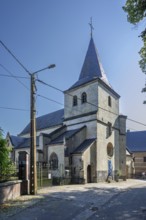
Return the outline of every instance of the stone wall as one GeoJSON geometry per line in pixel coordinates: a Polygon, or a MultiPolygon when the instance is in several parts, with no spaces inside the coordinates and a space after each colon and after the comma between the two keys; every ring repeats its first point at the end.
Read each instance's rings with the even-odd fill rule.
{"type": "Polygon", "coordinates": [[[97,114],[97,182],[100,181],[104,181],[107,179],[108,173],[108,162],[110,161],[112,165],[113,175],[115,170],[119,168],[119,125],[118,121],[119,109],[119,96],[115,94],[111,91],[101,84],[99,82],[98,91],[98,104],[99,106],[97,114]],[[109,157],[107,154],[107,147],[109,143],[113,146],[113,156],[109,157]],[[108,134],[108,123],[111,123],[111,128],[112,126],[111,132],[112,133],[108,134]],[[111,106],[109,105],[108,100],[108,99],[110,95],[111,102],[111,106]]]}
{"type": "Polygon", "coordinates": [[[11,181],[3,183],[0,183],[0,203],[3,203],[8,200],[14,199],[20,196],[21,194],[21,182],[23,181],[18,180],[16,181],[11,181]]]}

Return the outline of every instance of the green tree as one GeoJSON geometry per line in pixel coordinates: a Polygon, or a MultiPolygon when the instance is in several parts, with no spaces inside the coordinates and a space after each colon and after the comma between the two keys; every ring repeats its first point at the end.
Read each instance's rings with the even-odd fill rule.
{"type": "MultiPolygon", "coordinates": [[[[131,23],[135,25],[139,23],[141,21],[145,19],[146,15],[146,0],[127,0],[123,9],[127,14],[127,20],[131,23]]],[[[146,74],[146,27],[140,35],[141,39],[142,37],[143,45],[139,52],[141,59],[139,62],[140,67],[142,71],[146,74]]]]}
{"type": "Polygon", "coordinates": [[[11,175],[13,175],[15,172],[15,168],[14,164],[11,160],[9,156],[10,149],[7,147],[7,143],[5,139],[4,139],[2,134],[2,130],[0,128],[0,181],[6,180],[10,179],[11,175]]]}

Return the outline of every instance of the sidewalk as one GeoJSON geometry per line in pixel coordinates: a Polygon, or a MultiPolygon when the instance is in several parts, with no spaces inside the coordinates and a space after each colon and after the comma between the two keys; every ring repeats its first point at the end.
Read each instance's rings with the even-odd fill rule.
{"type": "MultiPolygon", "coordinates": [[[[6,219],[12,216],[19,215],[24,212],[28,208],[36,206],[40,204],[41,208],[45,202],[45,201],[49,202],[51,210],[51,200],[52,202],[52,210],[54,202],[56,202],[58,206],[56,207],[61,207],[61,203],[68,201],[68,205],[70,202],[70,210],[72,205],[77,207],[81,210],[83,209],[76,219],[82,219],[81,215],[91,216],[94,210],[98,209],[105,204],[115,196],[129,188],[133,187],[137,187],[140,185],[146,185],[146,180],[141,180],[129,179],[126,181],[107,183],[94,183],[82,185],[74,185],[56,186],[43,188],[38,191],[38,195],[34,196],[29,195],[20,197],[15,200],[6,203],[0,206],[0,219],[6,219]]],[[[16,219],[18,218],[13,218],[16,219]]]]}

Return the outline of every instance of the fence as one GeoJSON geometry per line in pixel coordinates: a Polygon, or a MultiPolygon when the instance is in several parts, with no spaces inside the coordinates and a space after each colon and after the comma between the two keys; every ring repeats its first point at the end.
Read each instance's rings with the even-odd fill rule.
{"type": "Polygon", "coordinates": [[[83,178],[77,177],[66,176],[62,177],[52,176],[52,169],[51,171],[50,166],[46,163],[39,163],[41,162],[37,163],[37,180],[38,188],[49,186],[56,185],[61,185],[78,184],[84,184],[85,182],[85,180],[83,178]]]}

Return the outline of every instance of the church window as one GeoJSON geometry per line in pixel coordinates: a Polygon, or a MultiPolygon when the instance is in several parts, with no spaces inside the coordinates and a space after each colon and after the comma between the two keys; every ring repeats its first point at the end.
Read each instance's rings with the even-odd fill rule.
{"type": "Polygon", "coordinates": [[[69,164],[72,165],[72,156],[70,156],[69,160],[69,164]]]}
{"type": "Polygon", "coordinates": [[[87,94],[84,92],[83,91],[81,98],[82,104],[87,102],[87,94]]]}
{"type": "Polygon", "coordinates": [[[54,170],[58,168],[58,159],[57,154],[53,152],[50,156],[50,161],[49,159],[50,167],[50,168],[54,170]]]}
{"type": "Polygon", "coordinates": [[[111,157],[113,156],[113,147],[112,143],[108,143],[107,148],[107,154],[110,158],[111,157]]]}
{"type": "Polygon", "coordinates": [[[109,121],[107,125],[107,131],[106,129],[107,133],[106,131],[107,135],[106,133],[107,139],[110,135],[111,137],[112,131],[112,125],[109,121]]]}
{"type": "Polygon", "coordinates": [[[110,106],[112,106],[111,98],[112,97],[108,96],[108,106],[112,107],[110,106]]]}
{"type": "Polygon", "coordinates": [[[77,106],[77,96],[73,96],[73,106],[77,106]]]}

